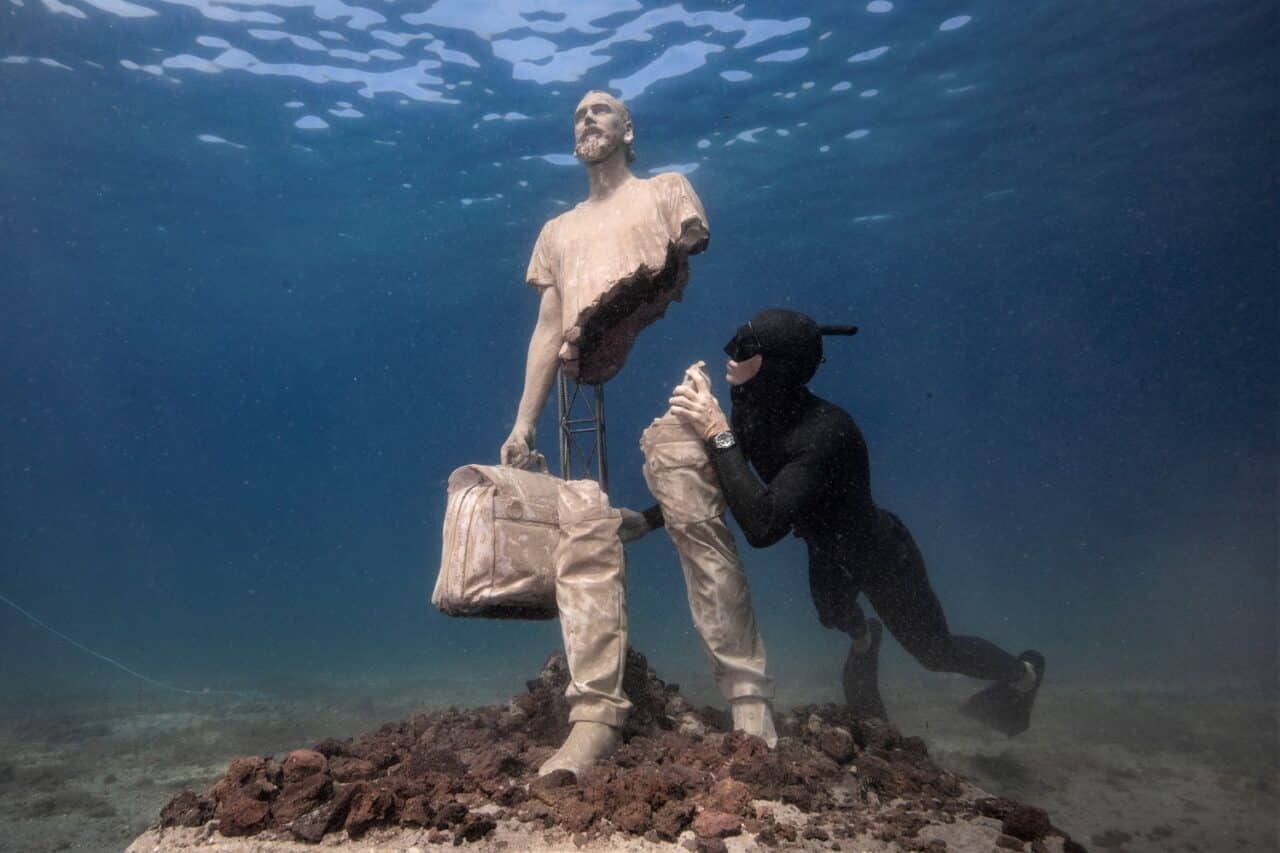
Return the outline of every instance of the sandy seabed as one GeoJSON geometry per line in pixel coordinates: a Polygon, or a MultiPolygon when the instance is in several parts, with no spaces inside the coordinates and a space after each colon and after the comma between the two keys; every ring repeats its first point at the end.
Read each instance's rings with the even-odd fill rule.
{"type": "MultiPolygon", "coordinates": [[[[935,679],[925,684],[889,684],[884,691],[895,723],[905,734],[923,737],[934,762],[967,778],[990,793],[1036,803],[1078,841],[1095,851],[1280,851],[1280,749],[1277,697],[1228,692],[1194,694],[1151,687],[1121,692],[1084,684],[1048,684],[1042,693],[1032,731],[1012,740],[991,734],[952,711],[973,688],[964,680],[935,679]]],[[[181,789],[205,790],[224,773],[231,758],[244,755],[277,755],[333,736],[345,737],[432,707],[494,703],[521,689],[442,682],[393,687],[382,684],[335,690],[311,689],[259,701],[239,701],[213,697],[105,699],[99,695],[2,709],[0,732],[0,851],[122,851],[158,819],[160,808],[181,789]]],[[[835,700],[830,688],[816,688],[779,697],[778,706],[835,700]]],[[[373,833],[367,849],[407,849],[404,836],[383,838],[373,833]]],[[[569,836],[542,840],[547,849],[576,849],[569,836]]],[[[513,835],[508,849],[535,849],[529,836],[513,835]]],[[[235,850],[284,849],[238,841],[235,850]]]]}

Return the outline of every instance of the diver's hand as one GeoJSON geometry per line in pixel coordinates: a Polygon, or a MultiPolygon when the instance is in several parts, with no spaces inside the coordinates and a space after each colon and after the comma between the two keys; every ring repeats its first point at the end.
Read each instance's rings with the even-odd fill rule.
{"type": "Polygon", "coordinates": [[[652,530],[643,513],[624,508],[619,508],[622,520],[618,533],[619,537],[624,544],[640,539],[652,530]]]}
{"type": "Polygon", "coordinates": [[[708,440],[715,435],[729,430],[728,422],[717,399],[711,392],[710,381],[702,371],[691,370],[686,375],[685,381],[675,388],[669,402],[672,412],[683,421],[698,431],[703,438],[708,440]]]}
{"type": "Polygon", "coordinates": [[[540,455],[533,449],[536,433],[535,429],[521,426],[518,423],[501,447],[500,454],[500,464],[523,468],[529,467],[540,455]]]}

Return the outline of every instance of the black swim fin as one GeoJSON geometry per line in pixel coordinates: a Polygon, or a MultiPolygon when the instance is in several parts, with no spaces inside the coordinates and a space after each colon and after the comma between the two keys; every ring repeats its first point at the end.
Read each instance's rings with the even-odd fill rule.
{"type": "Polygon", "coordinates": [[[1045,657],[1037,651],[1026,651],[1019,655],[1019,660],[1030,663],[1036,674],[1035,686],[1029,690],[1019,690],[1007,683],[996,683],[976,693],[961,708],[961,713],[1011,737],[1021,734],[1029,727],[1032,708],[1045,671],[1045,657]]]}
{"type": "Polygon", "coordinates": [[[871,637],[871,647],[860,655],[852,644],[843,669],[842,679],[844,693],[849,710],[857,717],[874,717],[887,720],[887,714],[878,688],[878,657],[883,629],[882,623],[877,619],[869,619],[866,624],[871,637]]]}

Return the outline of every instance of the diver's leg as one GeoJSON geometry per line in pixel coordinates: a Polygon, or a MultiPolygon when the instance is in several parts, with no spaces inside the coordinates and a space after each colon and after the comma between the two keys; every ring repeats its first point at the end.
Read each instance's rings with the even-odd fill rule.
{"type": "Polygon", "coordinates": [[[929,581],[923,557],[905,525],[893,513],[884,512],[884,532],[881,557],[873,581],[868,584],[868,598],[894,637],[922,665],[931,671],[957,673],[998,683],[974,698],[966,708],[968,713],[1009,734],[1015,734],[1027,728],[1032,703],[1044,671],[1044,659],[1038,652],[1029,651],[1016,658],[988,640],[972,636],[955,635],[950,632],[942,607],[929,581]],[[979,708],[974,704],[980,696],[999,699],[1000,708],[979,708]]]}
{"type": "Polygon", "coordinates": [[[879,620],[865,618],[857,599],[859,592],[857,581],[841,565],[811,556],[809,580],[811,593],[822,626],[842,631],[850,636],[851,642],[842,671],[842,686],[848,708],[855,716],[888,719],[878,685],[878,658],[883,628],[879,620]]]}
{"type": "Polygon", "coordinates": [[[884,512],[881,552],[867,586],[868,599],[895,639],[925,668],[937,672],[952,672],[987,680],[1006,680],[1019,678],[1024,671],[1020,660],[982,638],[951,635],[940,601],[930,584],[922,555],[906,527],[893,513],[884,512]]]}
{"type": "Polygon", "coordinates": [[[625,569],[623,548],[617,534],[621,514],[609,505],[608,498],[594,481],[582,480],[561,483],[558,499],[560,536],[555,554],[557,603],[570,675],[566,694],[570,707],[571,734],[559,751],[540,768],[540,776],[561,768],[577,773],[614,750],[620,739],[619,730],[632,706],[622,692],[627,645],[627,618],[625,602],[625,569]]]}
{"type": "Polygon", "coordinates": [[[684,575],[691,614],[721,693],[732,705],[735,728],[758,736],[773,747],[777,740],[770,707],[774,686],[766,671],[766,651],[755,620],[749,585],[731,533],[725,519],[725,503],[701,437],[669,412],[646,430],[641,443],[646,458],[645,479],[662,507],[666,528],[678,553],[684,575]]]}

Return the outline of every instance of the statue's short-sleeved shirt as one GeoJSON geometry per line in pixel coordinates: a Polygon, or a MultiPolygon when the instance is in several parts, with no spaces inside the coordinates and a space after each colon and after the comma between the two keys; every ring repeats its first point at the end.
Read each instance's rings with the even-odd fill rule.
{"type": "Polygon", "coordinates": [[[670,302],[679,299],[688,277],[687,256],[703,250],[710,235],[704,208],[684,175],[666,172],[650,179],[631,179],[604,202],[584,202],[546,223],[537,239],[525,280],[534,287],[556,287],[561,297],[564,344],[559,353],[567,373],[581,383],[605,382],[619,371],[639,331],[662,315],[670,302]]]}

